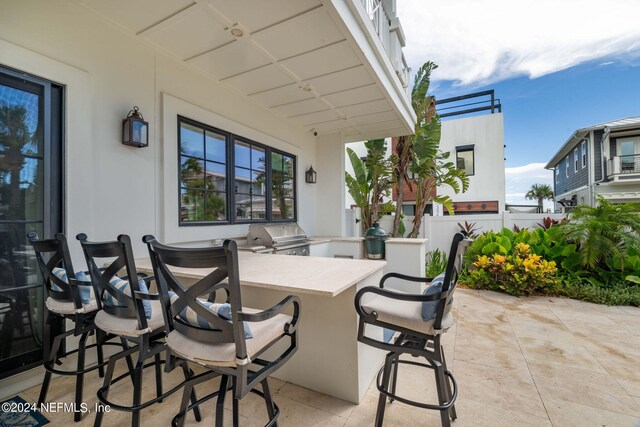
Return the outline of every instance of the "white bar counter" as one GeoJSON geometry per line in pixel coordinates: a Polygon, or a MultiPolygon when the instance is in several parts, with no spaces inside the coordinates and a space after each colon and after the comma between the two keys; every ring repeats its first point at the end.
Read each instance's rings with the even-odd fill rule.
{"type": "MultiPolygon", "coordinates": [[[[360,402],[383,362],[384,352],[357,342],[358,319],[354,306],[355,293],[364,286],[377,286],[383,274],[386,261],[359,260],[263,254],[239,252],[239,273],[242,290],[243,306],[264,310],[276,304],[289,294],[297,295],[301,300],[301,313],[298,334],[298,352],[272,376],[277,378],[354,403],[360,402]]],[[[174,275],[197,281],[212,270],[172,268],[174,275]]],[[[139,271],[151,273],[150,259],[136,259],[136,265],[139,271]]],[[[367,335],[382,338],[382,329],[368,328],[367,335]]]]}

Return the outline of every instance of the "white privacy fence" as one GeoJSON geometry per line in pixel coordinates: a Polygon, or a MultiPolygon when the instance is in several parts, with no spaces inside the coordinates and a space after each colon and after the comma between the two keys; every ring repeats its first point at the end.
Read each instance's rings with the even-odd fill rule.
{"type": "MultiPolygon", "coordinates": [[[[534,213],[510,213],[506,212],[501,214],[489,214],[442,216],[424,216],[418,237],[427,238],[427,251],[438,249],[448,252],[453,235],[459,231],[458,223],[474,223],[478,233],[489,231],[499,231],[505,228],[512,229],[516,225],[522,229],[526,228],[531,229],[539,227],[537,224],[547,217],[557,220],[563,219],[564,214],[534,213]]],[[[389,233],[393,227],[393,216],[384,216],[380,221],[380,226],[389,233]]],[[[405,217],[404,221],[407,235],[411,229],[413,217],[405,217]]]]}

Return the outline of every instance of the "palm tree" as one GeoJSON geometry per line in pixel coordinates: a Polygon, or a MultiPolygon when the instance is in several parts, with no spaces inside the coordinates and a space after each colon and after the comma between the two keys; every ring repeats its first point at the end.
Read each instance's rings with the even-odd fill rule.
{"type": "Polygon", "coordinates": [[[538,200],[538,209],[541,214],[543,211],[543,200],[553,200],[554,196],[553,191],[550,185],[546,184],[533,184],[530,189],[525,195],[525,198],[529,200],[538,200]]]}
{"type": "Polygon", "coordinates": [[[412,105],[417,117],[416,126],[414,135],[398,137],[394,159],[393,176],[397,195],[396,206],[396,212],[392,234],[396,237],[400,235],[404,185],[411,185],[408,175],[411,171],[416,177],[416,210],[411,237],[417,237],[426,204],[432,200],[442,204],[453,214],[453,201],[447,196],[432,196],[435,189],[440,186],[450,186],[455,193],[467,191],[469,183],[468,177],[464,171],[456,168],[453,162],[448,162],[449,153],[442,153],[439,149],[441,124],[435,108],[435,99],[427,94],[430,84],[430,74],[438,66],[429,60],[416,73],[412,95],[412,105]]]}
{"type": "Polygon", "coordinates": [[[10,209],[9,216],[13,219],[17,219],[21,208],[20,191],[20,175],[26,159],[22,156],[24,149],[33,150],[37,145],[36,133],[32,134],[29,130],[27,123],[28,117],[28,110],[23,106],[2,104],[0,107],[0,147],[4,147],[5,155],[0,161],[0,174],[8,173],[10,180],[10,209]]]}
{"type": "Polygon", "coordinates": [[[640,250],[640,203],[613,204],[598,194],[597,199],[598,205],[594,207],[586,206],[577,206],[570,215],[570,221],[562,226],[566,233],[566,237],[578,244],[583,266],[590,268],[606,266],[605,261],[610,258],[616,263],[620,263],[624,267],[624,257],[630,250],[635,251],[640,250]]]}

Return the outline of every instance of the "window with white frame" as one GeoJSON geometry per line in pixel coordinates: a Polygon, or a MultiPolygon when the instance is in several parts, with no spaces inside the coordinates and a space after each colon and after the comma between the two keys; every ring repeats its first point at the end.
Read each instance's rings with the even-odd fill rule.
{"type": "Polygon", "coordinates": [[[583,140],[581,144],[581,154],[582,164],[582,168],[585,168],[587,163],[587,141],[585,140],[583,140]]]}
{"type": "Polygon", "coordinates": [[[569,175],[569,166],[570,162],[569,157],[568,155],[565,159],[565,175],[568,179],[569,175]]]}
{"type": "Polygon", "coordinates": [[[579,160],[578,149],[577,146],[574,150],[574,172],[577,172],[578,170],[579,160]]]}
{"type": "Polygon", "coordinates": [[[560,165],[558,165],[555,170],[556,185],[557,184],[559,184],[560,180],[560,165]]]}

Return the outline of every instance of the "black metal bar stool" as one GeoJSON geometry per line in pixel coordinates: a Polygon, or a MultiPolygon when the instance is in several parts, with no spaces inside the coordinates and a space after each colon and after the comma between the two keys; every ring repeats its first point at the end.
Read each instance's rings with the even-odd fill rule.
{"type": "MultiPolygon", "coordinates": [[[[76,376],[75,399],[76,409],[81,407],[83,391],[84,375],[97,369],[100,377],[104,377],[104,366],[103,345],[122,345],[115,342],[106,342],[115,336],[106,334],[95,327],[94,319],[99,307],[91,282],[77,281],[66,239],[65,234],[57,234],[54,239],[40,240],[35,232],[30,232],[27,236],[35,252],[36,259],[41,273],[47,298],[46,303],[49,315],[71,320],[75,327],[56,336],[48,353],[47,360],[44,364],[45,374],[38,400],[38,407],[45,403],[52,375],[76,376]],[[57,368],[63,358],[77,353],[77,365],[75,370],[70,371],[57,368]],[[97,351],[97,363],[89,367],[85,366],[86,350],[95,347],[97,351]],[[80,337],[77,349],[61,352],[61,348],[69,337],[80,337]],[[87,345],[86,341],[90,335],[96,335],[96,344],[87,345]]],[[[80,421],[82,413],[78,410],[74,415],[74,421],[80,421]]],[[[48,323],[52,320],[49,316],[48,323]]]]}
{"type": "Polygon", "coordinates": [[[456,233],[453,238],[447,266],[443,274],[435,278],[414,277],[396,273],[389,273],[382,278],[378,287],[366,287],[357,292],[355,299],[355,306],[360,318],[359,322],[358,341],[388,351],[384,364],[377,376],[377,387],[380,393],[375,425],[382,427],[387,398],[417,407],[440,411],[442,426],[450,426],[450,419],[456,420],[455,402],[457,395],[457,384],[452,374],[447,368],[445,356],[441,343],[441,336],[453,325],[452,304],[464,253],[471,242],[461,233],[456,233]],[[405,364],[414,365],[434,370],[438,400],[437,404],[418,402],[396,395],[396,386],[399,366],[405,364]],[[430,282],[423,294],[410,294],[384,289],[384,282],[391,278],[421,283],[430,282]],[[399,332],[399,336],[392,342],[385,342],[365,336],[365,329],[367,324],[389,329],[399,332]],[[400,359],[403,354],[424,358],[426,363],[400,359]]]}
{"type": "MultiPolygon", "coordinates": [[[[125,349],[109,358],[103,385],[96,393],[100,402],[116,410],[132,413],[132,426],[140,426],[140,410],[161,401],[181,388],[184,382],[163,393],[162,382],[162,365],[166,361],[161,359],[161,353],[166,351],[163,311],[159,295],[148,292],[150,283],[154,280],[153,276],[142,276],[137,274],[129,235],[119,235],[116,241],[106,242],[88,242],[86,234],[80,234],[76,237],[81,243],[92,281],[98,295],[97,301],[101,308],[95,316],[95,323],[97,327],[109,333],[120,337],[125,349]],[[129,376],[133,380],[132,406],[122,405],[108,400],[109,390],[112,385],[129,376]],[[156,397],[144,402],[141,401],[142,395],[143,370],[150,367],[155,367],[156,397]],[[126,357],[129,371],[113,379],[116,361],[126,357]],[[135,367],[129,358],[137,353],[138,357],[135,367]],[[109,259],[107,268],[102,269],[97,267],[109,259]],[[116,275],[124,269],[125,280],[116,275]],[[153,361],[145,363],[151,357],[153,361]],[[129,348],[129,343],[135,344],[129,348]]],[[[193,373],[188,368],[186,363],[180,363],[186,381],[193,373]]],[[[105,412],[97,411],[94,426],[100,426],[105,412]]],[[[171,371],[176,365],[165,365],[165,372],[171,371]]],[[[200,421],[199,411],[194,411],[196,420],[200,421]]],[[[192,393],[194,403],[197,397],[192,393]]]]}
{"type": "Polygon", "coordinates": [[[280,412],[271,397],[267,378],[293,356],[297,349],[297,328],[300,306],[299,297],[288,296],[275,306],[263,311],[242,307],[239,277],[237,247],[234,241],[226,240],[222,247],[194,248],[181,248],[171,247],[158,243],[153,236],[146,236],[142,239],[148,246],[156,279],[163,301],[167,334],[167,346],[176,357],[198,364],[209,370],[188,380],[185,387],[180,411],[173,421],[173,425],[183,425],[186,413],[208,400],[217,397],[216,410],[216,426],[223,426],[224,402],[228,389],[233,391],[233,425],[237,427],[239,420],[239,401],[251,391],[265,399],[269,419],[267,426],[275,426],[280,412]],[[188,401],[196,385],[221,375],[221,382],[218,390],[189,405],[188,401]],[[184,284],[171,271],[171,267],[195,269],[207,269],[208,274],[194,284],[184,284]],[[265,357],[264,352],[283,339],[289,344],[284,351],[269,358],[265,357]],[[224,288],[227,293],[227,301],[223,304],[212,303],[212,298],[201,298],[224,288]],[[292,315],[281,314],[288,306],[292,306],[292,315]],[[256,390],[259,383],[262,390],[256,390]]]}

